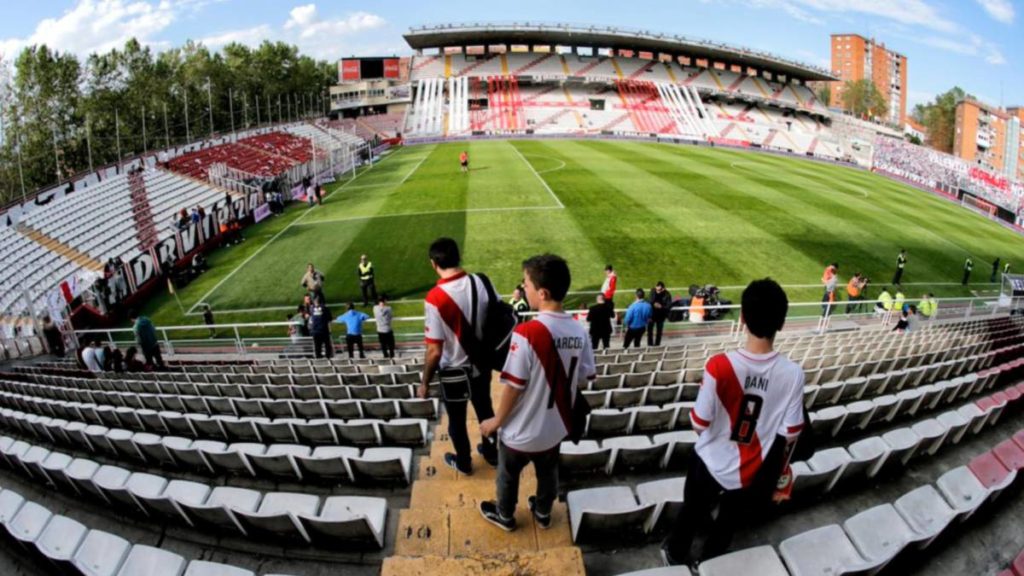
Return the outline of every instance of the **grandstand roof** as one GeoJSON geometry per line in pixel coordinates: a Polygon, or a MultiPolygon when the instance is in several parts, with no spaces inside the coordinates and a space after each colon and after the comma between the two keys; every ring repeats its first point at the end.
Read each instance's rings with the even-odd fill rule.
{"type": "Polygon", "coordinates": [[[837,77],[827,70],[808,64],[790,60],[768,53],[708,40],[623,27],[604,27],[592,25],[524,22],[520,23],[483,23],[453,24],[413,27],[403,36],[411,48],[418,50],[456,46],[469,46],[503,44],[528,44],[562,46],[587,46],[678,54],[704,59],[724,61],[766,70],[792,78],[810,81],[835,81],[837,77]]]}

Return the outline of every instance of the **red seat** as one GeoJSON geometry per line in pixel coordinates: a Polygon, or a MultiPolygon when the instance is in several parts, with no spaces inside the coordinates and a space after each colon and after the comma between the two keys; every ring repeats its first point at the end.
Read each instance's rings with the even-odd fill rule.
{"type": "Polygon", "coordinates": [[[1008,402],[1013,403],[1017,401],[1021,398],[1021,392],[1015,386],[1011,386],[1002,391],[1002,394],[1004,394],[1008,400],[1008,402]]]}
{"type": "Polygon", "coordinates": [[[979,398],[976,402],[977,407],[984,413],[988,413],[992,409],[997,406],[996,401],[990,396],[984,396],[986,397],[979,398]]]}
{"type": "Polygon", "coordinates": [[[1007,439],[993,448],[992,452],[1001,463],[1009,470],[1019,470],[1024,469],[1024,448],[1022,448],[1012,439],[1007,439]]]}
{"type": "Polygon", "coordinates": [[[986,452],[970,460],[968,467],[971,471],[986,488],[992,488],[1002,486],[1010,474],[1010,470],[1006,468],[992,452],[986,452]]]}
{"type": "Polygon", "coordinates": [[[1002,391],[999,391],[992,394],[991,397],[998,407],[1000,405],[1004,406],[1010,401],[1006,393],[1002,391]]]}
{"type": "Polygon", "coordinates": [[[1024,430],[1020,430],[1013,436],[1013,440],[1022,448],[1024,448],[1024,430]]]}
{"type": "Polygon", "coordinates": [[[1015,559],[1012,565],[1012,569],[1014,573],[1018,576],[1024,576],[1024,550],[1015,559]]]}
{"type": "Polygon", "coordinates": [[[1016,385],[1016,389],[1023,395],[1024,395],[1024,382],[1022,382],[1016,385]]]}

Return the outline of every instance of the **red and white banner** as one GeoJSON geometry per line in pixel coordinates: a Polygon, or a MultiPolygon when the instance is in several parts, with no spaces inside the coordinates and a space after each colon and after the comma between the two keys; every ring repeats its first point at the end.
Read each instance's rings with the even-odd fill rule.
{"type": "Polygon", "coordinates": [[[384,78],[392,78],[396,79],[400,77],[399,59],[384,59],[384,78]]]}
{"type": "Polygon", "coordinates": [[[341,61],[340,68],[339,80],[343,82],[348,81],[357,81],[361,79],[361,61],[357,59],[346,59],[341,61]]]}

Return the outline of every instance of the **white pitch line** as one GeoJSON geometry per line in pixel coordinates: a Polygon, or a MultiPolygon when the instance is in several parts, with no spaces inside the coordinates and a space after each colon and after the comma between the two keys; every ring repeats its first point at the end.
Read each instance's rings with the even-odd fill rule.
{"type": "Polygon", "coordinates": [[[429,153],[428,155],[423,157],[409,173],[396,185],[396,188],[402,186],[419,168],[422,164],[429,157],[429,153]]]}
{"type": "Polygon", "coordinates": [[[559,208],[564,209],[564,205],[558,197],[552,190],[543,178],[523,155],[515,146],[510,144],[510,145],[517,154],[529,168],[556,202],[559,208]]]}
{"type": "MultiPolygon", "coordinates": [[[[189,309],[190,315],[201,304],[207,303],[205,301],[229,279],[258,255],[279,237],[297,224],[311,212],[315,208],[311,206],[304,212],[267,241],[248,257],[204,295],[189,309]]],[[[377,162],[362,172],[360,172],[340,186],[336,188],[324,197],[324,200],[345,187],[384,162],[389,159],[399,156],[405,148],[377,162]]]]}
{"type": "Polygon", "coordinates": [[[538,154],[530,154],[528,153],[523,156],[538,158],[544,158],[550,160],[558,161],[561,165],[557,167],[537,171],[537,174],[543,174],[560,170],[565,168],[568,165],[564,161],[550,156],[538,154]]]}
{"type": "Polygon", "coordinates": [[[372,219],[402,217],[409,216],[411,217],[420,216],[461,213],[506,212],[543,210],[553,210],[559,208],[554,206],[525,206],[521,207],[505,207],[483,208],[475,208],[452,210],[423,211],[419,212],[401,212],[349,217],[343,218],[311,221],[300,224],[302,226],[311,226],[323,224],[343,222],[360,221],[372,219]]]}

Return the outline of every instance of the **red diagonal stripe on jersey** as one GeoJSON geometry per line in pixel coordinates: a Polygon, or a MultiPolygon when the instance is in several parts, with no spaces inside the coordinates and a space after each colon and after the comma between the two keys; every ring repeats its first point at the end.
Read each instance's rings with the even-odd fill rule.
{"type": "MultiPolygon", "coordinates": [[[[435,287],[427,295],[426,301],[436,307],[441,318],[453,333],[464,351],[468,357],[475,341],[475,334],[466,317],[458,305],[445,290],[439,287],[435,287]]],[[[469,281],[474,281],[471,276],[469,281]]],[[[430,335],[435,337],[440,335],[430,335]]]]}
{"type": "Polygon", "coordinates": [[[515,329],[517,333],[526,338],[544,371],[550,394],[554,396],[556,407],[567,432],[571,431],[572,415],[572,382],[568,381],[568,376],[560,355],[554,344],[553,338],[547,326],[538,320],[534,320],[518,325],[515,329]],[[559,387],[558,383],[566,383],[559,387]]]}
{"type": "MultiPolygon", "coordinates": [[[[742,409],[744,390],[736,375],[731,363],[725,354],[718,354],[709,361],[708,370],[715,379],[717,386],[716,391],[719,399],[730,418],[730,428],[734,430],[742,409]]],[[[742,486],[746,487],[750,486],[762,462],[762,448],[756,432],[756,422],[752,422],[755,429],[748,444],[738,444],[740,467],[740,477],[742,486]]]]}

